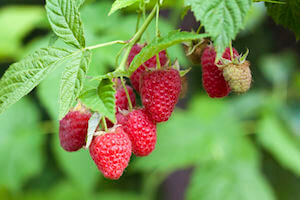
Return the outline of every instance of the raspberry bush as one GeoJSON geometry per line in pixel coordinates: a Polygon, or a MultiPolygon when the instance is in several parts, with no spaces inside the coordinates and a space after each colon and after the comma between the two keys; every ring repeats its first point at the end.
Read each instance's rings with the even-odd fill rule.
{"type": "MultiPolygon", "coordinates": [[[[14,191],[30,188],[45,176],[37,178],[33,171],[54,173],[48,176],[72,179],[74,193],[82,191],[82,196],[74,194],[74,198],[86,199],[85,194],[93,193],[100,184],[106,190],[136,187],[133,199],[154,199],[160,185],[174,171],[192,167],[192,174],[185,195],[185,199],[261,199],[272,200],[276,198],[271,186],[276,185],[260,167],[268,153],[283,167],[298,175],[300,174],[300,152],[297,140],[291,132],[297,132],[297,118],[290,120],[292,113],[297,112],[297,92],[299,88],[297,71],[293,74],[293,67],[288,67],[292,62],[284,61],[293,58],[272,56],[256,61],[267,48],[246,40],[253,33],[248,30],[250,25],[255,27],[256,13],[264,4],[253,0],[186,0],[182,1],[160,0],[121,0],[97,2],[80,0],[45,0],[45,9],[27,13],[32,15],[26,19],[36,26],[36,31],[52,29],[47,37],[34,41],[29,37],[20,38],[14,44],[8,38],[24,34],[16,28],[8,34],[5,27],[0,35],[0,62],[3,52],[9,55],[6,59],[20,60],[9,66],[0,79],[0,121],[7,133],[16,132],[14,136],[0,137],[0,152],[9,157],[1,160],[0,167],[10,166],[11,170],[0,171],[0,198],[6,186],[14,191]],[[41,118],[24,96],[30,93],[38,106],[46,107],[41,118]],[[43,169],[39,147],[46,156],[56,156],[58,160],[45,162],[43,169]],[[49,135],[43,144],[43,133],[35,138],[32,133],[42,131],[58,134],[49,135]],[[34,22],[30,21],[42,11],[48,20],[40,18],[34,22]],[[187,19],[198,21],[190,28],[187,19]],[[18,186],[14,186],[10,174],[15,176],[18,186]],[[248,134],[259,133],[253,137],[256,141],[249,140],[248,134]],[[23,45],[27,46],[20,55],[16,55],[23,45]],[[22,157],[32,157],[26,164],[22,157]],[[6,145],[5,141],[9,141],[16,146],[6,145]],[[43,125],[37,125],[38,120],[43,121],[43,125]],[[170,20],[181,18],[179,22],[170,20]],[[25,131],[19,131],[19,127],[23,127],[25,131]],[[7,128],[11,122],[13,128],[7,128]],[[181,29],[174,28],[179,24],[181,29]]],[[[300,9],[296,0],[270,0],[264,2],[268,13],[275,22],[289,28],[299,38],[298,14],[300,9]]],[[[0,14],[0,23],[21,27],[24,22],[16,13],[23,13],[22,9],[8,17],[1,17],[12,10],[0,14]],[[5,21],[10,18],[19,19],[10,24],[5,21]]],[[[101,192],[99,197],[131,199],[131,197],[101,192]]],[[[267,41],[268,37],[260,38],[257,34],[254,41],[267,41]]]]}

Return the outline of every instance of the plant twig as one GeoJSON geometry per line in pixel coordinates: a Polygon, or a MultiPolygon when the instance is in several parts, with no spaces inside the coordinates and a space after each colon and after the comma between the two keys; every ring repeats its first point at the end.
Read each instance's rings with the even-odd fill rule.
{"type": "Polygon", "coordinates": [[[231,40],[229,44],[230,52],[231,59],[233,62],[234,57],[233,59],[233,51],[232,46],[232,42],[231,40]]]}
{"type": "Polygon", "coordinates": [[[204,25],[200,24],[196,32],[198,34],[199,34],[203,26],[204,25]]]}
{"type": "Polygon", "coordinates": [[[105,132],[109,131],[108,130],[105,117],[103,115],[102,119],[102,123],[104,127],[105,132]]]}
{"type": "Polygon", "coordinates": [[[156,12],[157,6],[157,4],[153,9],[149,15],[146,19],[142,26],[141,26],[139,30],[133,37],[130,41],[126,51],[121,61],[120,65],[118,69],[125,71],[125,65],[131,49],[134,45],[135,44],[138,42],[145,31],[154,17],[156,12]]]}
{"type": "Polygon", "coordinates": [[[108,43],[103,43],[88,47],[84,48],[87,50],[90,50],[102,47],[109,46],[115,44],[126,44],[127,42],[119,40],[115,40],[117,41],[106,42],[108,43]]]}
{"type": "Polygon", "coordinates": [[[135,33],[138,32],[139,26],[141,15],[141,11],[139,11],[138,14],[137,18],[136,29],[135,33]]]}
{"type": "Polygon", "coordinates": [[[279,1],[267,0],[254,0],[254,2],[264,2],[269,3],[282,4],[286,4],[286,2],[279,1]]]}
{"type": "Polygon", "coordinates": [[[122,85],[125,91],[128,102],[129,107],[129,111],[131,112],[133,108],[129,93],[125,84],[125,82],[123,78],[123,76],[120,77],[122,85]]]}
{"type": "Polygon", "coordinates": [[[160,13],[159,4],[159,0],[157,0],[156,7],[157,5],[156,14],[156,37],[160,37],[159,28],[159,11],[160,13]]]}
{"type": "Polygon", "coordinates": [[[156,56],[156,61],[157,67],[155,68],[159,70],[161,67],[161,65],[159,57],[159,53],[157,53],[156,56]]]}

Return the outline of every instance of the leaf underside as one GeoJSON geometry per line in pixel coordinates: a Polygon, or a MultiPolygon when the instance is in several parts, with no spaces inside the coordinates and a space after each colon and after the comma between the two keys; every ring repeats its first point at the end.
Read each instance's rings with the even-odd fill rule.
{"type": "Polygon", "coordinates": [[[46,49],[41,49],[26,57],[19,62],[12,64],[2,77],[0,81],[0,114],[4,111],[11,105],[17,102],[21,98],[28,93],[44,79],[47,75],[53,71],[59,62],[60,62],[72,53],[68,50],[51,47],[46,49]]]}
{"type": "Polygon", "coordinates": [[[61,81],[60,92],[60,96],[59,100],[60,104],[59,113],[59,119],[63,118],[64,116],[69,110],[72,106],[75,100],[79,95],[81,91],[83,86],[83,82],[85,78],[91,58],[91,52],[89,51],[80,51],[80,52],[70,59],[69,58],[69,62],[64,63],[67,65],[63,73],[61,81]]]}
{"type": "Polygon", "coordinates": [[[114,12],[118,10],[129,6],[135,3],[141,1],[139,0],[116,0],[113,4],[110,11],[108,15],[110,15],[114,13],[114,12]]]}

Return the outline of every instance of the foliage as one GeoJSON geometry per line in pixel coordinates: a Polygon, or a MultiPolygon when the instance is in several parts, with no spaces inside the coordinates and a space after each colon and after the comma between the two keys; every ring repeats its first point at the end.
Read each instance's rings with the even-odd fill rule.
{"type": "Polygon", "coordinates": [[[300,15],[300,6],[299,1],[295,0],[279,0],[279,2],[283,2],[285,4],[278,4],[266,3],[268,10],[269,15],[273,18],[275,22],[284,26],[292,30],[295,34],[298,40],[300,36],[300,25],[297,20],[299,19],[300,15]]]}
{"type": "MultiPolygon", "coordinates": [[[[276,41],[268,42],[273,35],[270,28],[264,25],[265,15],[263,4],[248,0],[218,0],[212,1],[194,0],[176,1],[164,0],[159,6],[163,11],[158,21],[147,18],[158,4],[153,0],[106,1],[62,0],[46,0],[46,10],[41,6],[8,6],[0,9],[0,64],[3,74],[0,80],[0,199],[129,199],[154,199],[166,190],[160,185],[169,177],[177,176],[172,173],[181,170],[192,170],[184,198],[188,200],[227,199],[291,200],[299,198],[300,148],[299,87],[300,73],[298,68],[299,60],[293,49],[286,46],[289,51],[283,51],[275,45],[276,41]],[[224,100],[210,99],[202,93],[199,66],[194,67],[187,73],[189,88],[186,98],[181,101],[168,122],[158,125],[158,136],[156,150],[146,158],[133,157],[131,163],[120,180],[116,182],[104,180],[88,155],[88,151],[83,149],[74,153],[67,153],[60,147],[58,137],[58,122],[78,100],[82,102],[93,111],[97,112],[115,122],[115,90],[112,78],[122,76],[127,77],[145,61],[165,48],[173,62],[177,58],[184,69],[191,66],[179,43],[210,37],[220,56],[225,47],[236,38],[242,45],[241,50],[251,46],[249,56],[254,79],[253,90],[244,95],[230,96],[224,100]],[[178,20],[186,10],[191,10],[194,16],[205,27],[197,33],[177,30],[178,20]],[[138,43],[149,43],[135,58],[128,69],[126,65],[126,53],[135,38],[138,43]],[[4,64],[12,60],[16,61],[4,72],[4,64]],[[96,48],[99,43],[103,45],[111,41],[122,41],[96,48]],[[141,15],[140,24],[136,29],[137,15],[141,15]],[[42,30],[42,34],[36,36],[36,31],[42,30]],[[115,59],[120,52],[120,60],[115,59]],[[278,53],[272,54],[265,51],[278,53]]],[[[279,0],[284,3],[265,3],[269,15],[278,23],[292,30],[299,39],[299,3],[295,0],[279,0]]]]}
{"type": "Polygon", "coordinates": [[[231,40],[235,38],[241,28],[243,28],[245,23],[245,18],[251,6],[252,2],[251,0],[246,0],[242,1],[236,0],[221,0],[213,1],[191,0],[186,0],[185,2],[187,6],[191,6],[191,9],[194,13],[197,20],[201,21],[201,22],[212,39],[217,52],[217,58],[220,58],[225,49],[229,44],[231,40]]]}

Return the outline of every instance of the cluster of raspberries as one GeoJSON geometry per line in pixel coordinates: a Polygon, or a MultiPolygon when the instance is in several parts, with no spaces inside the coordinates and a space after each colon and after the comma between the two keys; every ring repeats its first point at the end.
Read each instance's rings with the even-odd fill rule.
{"type": "Polygon", "coordinates": [[[203,86],[208,95],[212,98],[221,98],[226,96],[232,91],[239,94],[244,93],[250,89],[252,78],[250,67],[250,63],[246,60],[246,56],[239,55],[236,49],[232,48],[232,56],[230,52],[230,48],[226,48],[221,58],[218,63],[215,63],[216,59],[216,53],[213,47],[208,39],[204,39],[204,40],[196,42],[194,41],[190,44],[185,44],[185,48],[186,54],[191,61],[195,64],[202,64],[202,80],[203,86]]]}
{"type": "MultiPolygon", "coordinates": [[[[95,135],[89,148],[90,154],[98,168],[106,178],[113,179],[119,179],[128,165],[132,153],[138,156],[148,156],[155,148],[157,138],[156,133],[156,123],[167,121],[170,117],[179,98],[182,86],[179,70],[173,67],[168,66],[168,59],[165,51],[162,51],[158,54],[161,68],[157,69],[157,58],[154,56],[144,63],[134,72],[130,78],[132,86],[126,85],[126,87],[134,110],[129,111],[129,105],[125,90],[120,84],[116,83],[116,116],[117,122],[114,126],[109,120],[105,120],[109,129],[104,134],[95,135]],[[136,107],[136,102],[135,95],[133,88],[140,96],[142,101],[143,107],[136,107]]],[[[88,124],[91,115],[90,111],[80,104],[75,107],[60,121],[59,136],[61,146],[67,151],[76,151],[83,147],[86,143],[88,124]]],[[[126,64],[129,66],[133,59],[141,50],[145,45],[136,44],[131,50],[126,64]]]]}
{"type": "Polygon", "coordinates": [[[238,93],[243,93],[249,90],[252,81],[252,77],[250,69],[250,65],[248,61],[240,61],[241,56],[238,53],[234,48],[232,49],[233,61],[231,57],[229,48],[226,48],[219,63],[215,64],[216,52],[212,46],[209,46],[204,49],[201,59],[202,71],[202,76],[203,86],[206,91],[210,97],[215,98],[219,98],[227,96],[231,91],[238,93]],[[225,60],[225,63],[221,62],[225,60]]]}

